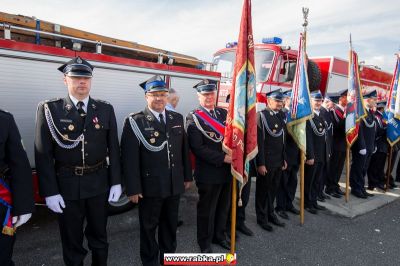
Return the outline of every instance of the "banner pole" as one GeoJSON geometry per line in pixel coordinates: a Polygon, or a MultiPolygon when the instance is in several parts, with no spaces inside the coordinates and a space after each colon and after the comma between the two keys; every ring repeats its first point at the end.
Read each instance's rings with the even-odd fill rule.
{"type": "Polygon", "coordinates": [[[345,197],[345,202],[347,203],[349,200],[349,189],[350,171],[350,147],[351,146],[347,145],[346,150],[346,180],[345,197]]]}
{"type": "Polygon", "coordinates": [[[385,191],[385,192],[387,191],[389,187],[390,175],[392,171],[392,167],[391,162],[392,158],[392,154],[393,150],[391,145],[389,148],[388,161],[388,165],[386,178],[385,191]]]}
{"type": "Polygon", "coordinates": [[[304,166],[305,160],[305,155],[303,151],[301,151],[300,156],[301,156],[300,161],[300,224],[303,225],[304,223],[304,172],[305,164],[304,166]]]}
{"type": "Polygon", "coordinates": [[[234,254],[235,253],[235,249],[236,225],[236,216],[237,196],[237,183],[235,177],[232,177],[232,199],[231,218],[231,251],[230,249],[231,254],[234,254]]]}

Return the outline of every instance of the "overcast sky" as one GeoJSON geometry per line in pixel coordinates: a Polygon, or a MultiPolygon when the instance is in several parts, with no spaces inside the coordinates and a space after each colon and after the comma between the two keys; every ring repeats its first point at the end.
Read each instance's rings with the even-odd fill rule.
{"type": "MultiPolygon", "coordinates": [[[[32,1],[2,0],[0,11],[31,16],[44,20],[115,38],[131,41],[193,56],[206,61],[211,61],[213,53],[225,46],[226,42],[237,40],[243,0],[130,0],[98,1],[88,0],[80,1],[38,0],[32,1]]],[[[395,60],[394,53],[398,52],[400,47],[400,2],[395,0],[252,0],[253,31],[256,42],[260,42],[263,37],[280,36],[285,44],[297,48],[299,33],[302,29],[302,6],[310,7],[308,34],[308,53],[312,56],[323,56],[332,55],[347,59],[349,34],[352,33],[353,45],[359,55],[359,59],[390,72],[394,72],[395,60]]]]}

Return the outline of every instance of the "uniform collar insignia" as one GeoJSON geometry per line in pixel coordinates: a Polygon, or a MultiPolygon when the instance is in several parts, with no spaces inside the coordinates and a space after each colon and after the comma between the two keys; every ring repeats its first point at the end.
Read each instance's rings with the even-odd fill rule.
{"type": "Polygon", "coordinates": [[[67,104],[66,103],[65,108],[68,112],[69,111],[71,110],[72,106],[73,105],[67,104]]]}
{"type": "Polygon", "coordinates": [[[146,119],[149,121],[152,121],[153,119],[154,118],[150,115],[146,115],[146,119]]]}

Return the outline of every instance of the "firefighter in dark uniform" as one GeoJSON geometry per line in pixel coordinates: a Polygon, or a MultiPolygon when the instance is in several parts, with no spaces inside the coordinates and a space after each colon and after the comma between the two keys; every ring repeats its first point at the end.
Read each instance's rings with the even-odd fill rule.
{"type": "Polygon", "coordinates": [[[258,153],[256,157],[257,169],[258,174],[256,181],[256,209],[257,223],[265,230],[272,231],[273,229],[270,223],[283,227],[285,224],[278,219],[274,211],[274,201],[279,188],[280,181],[282,174],[282,170],[285,170],[287,165],[285,159],[285,123],[281,109],[283,106],[283,95],[280,90],[276,90],[267,94],[268,105],[267,108],[257,114],[257,129],[258,153]]]}
{"type": "Polygon", "coordinates": [[[318,191],[318,186],[320,183],[322,178],[324,166],[328,158],[328,149],[326,141],[327,127],[323,116],[320,111],[323,99],[322,94],[318,91],[311,93],[312,104],[314,115],[312,119],[306,121],[306,153],[304,185],[304,205],[306,210],[313,214],[317,214],[317,210],[326,210],[326,208],[317,203],[318,191]]]}
{"type": "Polygon", "coordinates": [[[375,107],[377,94],[375,89],[363,96],[364,100],[364,104],[367,114],[367,116],[361,119],[359,126],[358,138],[352,146],[351,148],[352,152],[352,161],[350,173],[350,179],[351,193],[356,197],[365,199],[374,195],[367,192],[365,188],[365,178],[371,157],[376,148],[375,144],[376,126],[376,122],[373,108],[375,107]]]}
{"type": "Polygon", "coordinates": [[[35,158],[39,181],[40,194],[45,198],[47,207],[58,214],[64,261],[66,265],[82,265],[87,252],[83,245],[84,234],[88,241],[88,246],[92,253],[92,265],[106,265],[108,254],[107,231],[106,232],[108,201],[117,202],[121,194],[120,157],[116,119],[112,105],[106,102],[94,99],[89,96],[91,85],[93,66],[82,58],[76,57],[57,69],[64,74],[64,82],[68,90],[68,95],[64,98],[45,101],[39,104],[37,114],[35,144],[35,158]]]}
{"type": "Polygon", "coordinates": [[[177,245],[176,234],[180,196],[189,187],[192,180],[192,175],[189,157],[189,148],[182,115],[173,111],[169,111],[165,109],[167,103],[168,89],[161,76],[155,76],[139,85],[144,89],[147,106],[143,111],[131,114],[125,119],[121,141],[123,176],[127,194],[132,202],[139,203],[140,243],[140,254],[143,265],[158,265],[163,263],[164,253],[174,253],[177,245]],[[155,235],[158,228],[158,243],[155,235]]]}
{"type": "Polygon", "coordinates": [[[318,189],[318,193],[317,200],[323,202],[327,199],[330,199],[330,196],[324,193],[324,190],[327,183],[327,177],[329,173],[330,164],[330,160],[332,152],[333,132],[333,115],[332,113],[334,105],[331,98],[331,94],[326,93],[324,100],[320,109],[320,115],[324,118],[325,122],[326,130],[326,135],[327,151],[328,155],[326,163],[324,165],[323,172],[318,189]]]}
{"type": "Polygon", "coordinates": [[[376,125],[376,151],[371,157],[371,162],[375,162],[370,164],[367,171],[368,181],[368,190],[374,190],[374,188],[378,188],[385,191],[385,178],[386,180],[385,171],[385,166],[387,155],[389,148],[389,144],[387,140],[386,132],[387,126],[386,122],[383,118],[383,113],[386,105],[386,101],[382,101],[377,103],[377,109],[375,113],[376,125]]]}
{"type": "MultiPolygon", "coordinates": [[[[236,230],[247,236],[253,236],[254,234],[250,228],[245,224],[246,218],[246,208],[248,204],[250,198],[251,186],[251,178],[257,176],[256,164],[255,159],[250,161],[249,178],[248,182],[243,186],[241,190],[241,194],[239,196],[239,189],[237,191],[237,198],[241,197],[242,205],[236,207],[236,230]]],[[[227,225],[227,233],[230,237],[231,229],[230,231],[231,225],[231,220],[228,216],[227,225]]],[[[226,102],[229,103],[230,101],[230,93],[226,98],[226,102]]],[[[239,236],[240,235],[236,234],[236,240],[239,241],[239,236]]],[[[237,186],[239,187],[239,183],[237,180],[237,186]]],[[[231,208],[228,212],[231,213],[231,208]]]]}
{"type": "Polygon", "coordinates": [[[1,225],[0,230],[0,265],[5,266],[9,266],[14,265],[12,258],[13,248],[15,240],[15,234],[16,228],[27,222],[30,218],[34,208],[32,176],[31,168],[25,151],[22,142],[19,131],[13,117],[10,113],[0,110],[0,219],[1,225]]]}
{"type": "MultiPolygon", "coordinates": [[[[286,170],[283,171],[279,189],[277,194],[276,203],[276,213],[281,217],[285,219],[289,219],[287,212],[290,212],[296,215],[300,214],[300,211],[293,206],[293,199],[294,201],[297,185],[297,176],[299,168],[300,162],[300,151],[296,143],[290,134],[286,133],[286,143],[285,150],[287,166],[286,170]]],[[[286,124],[287,119],[287,115],[289,111],[291,96],[291,91],[284,92],[284,107],[282,110],[283,118],[286,124]]]]}
{"type": "Polygon", "coordinates": [[[343,171],[346,155],[346,151],[347,145],[346,141],[345,124],[345,110],[347,103],[347,89],[338,92],[333,97],[331,94],[331,98],[335,105],[332,111],[333,132],[332,145],[332,154],[330,160],[329,174],[327,176],[327,182],[325,190],[325,193],[336,198],[341,198],[344,194],[339,185],[339,181],[343,171]]]}
{"type": "Polygon", "coordinates": [[[194,86],[197,91],[200,106],[196,109],[190,112],[187,117],[187,131],[190,148],[195,157],[195,163],[194,176],[198,190],[199,198],[197,205],[197,241],[200,247],[202,253],[212,253],[211,242],[218,244],[225,249],[230,250],[230,244],[226,238],[226,226],[229,214],[230,201],[231,197],[231,185],[232,177],[230,171],[231,156],[225,153],[222,149],[222,143],[224,135],[224,127],[227,114],[226,110],[221,108],[215,107],[216,95],[216,83],[209,80],[204,80],[194,86]]]}

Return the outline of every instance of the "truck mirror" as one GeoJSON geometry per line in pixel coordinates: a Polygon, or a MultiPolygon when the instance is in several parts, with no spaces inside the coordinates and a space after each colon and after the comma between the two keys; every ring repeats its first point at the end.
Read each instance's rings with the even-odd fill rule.
{"type": "Polygon", "coordinates": [[[294,64],[290,64],[288,71],[288,75],[287,76],[286,81],[293,81],[294,79],[296,68],[296,63],[292,63],[294,64]]]}

